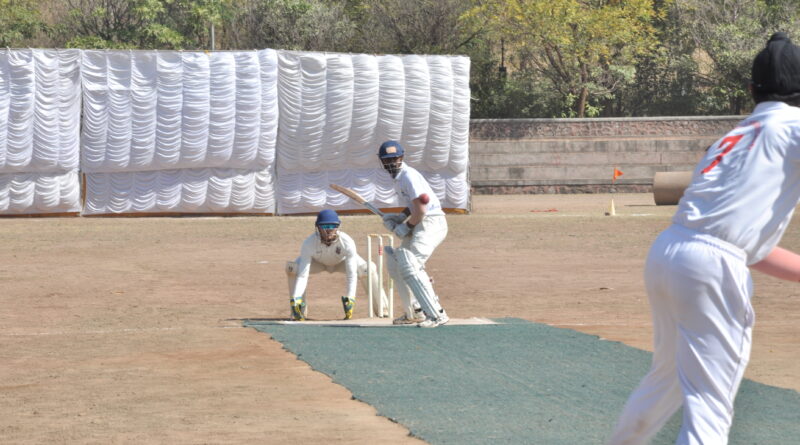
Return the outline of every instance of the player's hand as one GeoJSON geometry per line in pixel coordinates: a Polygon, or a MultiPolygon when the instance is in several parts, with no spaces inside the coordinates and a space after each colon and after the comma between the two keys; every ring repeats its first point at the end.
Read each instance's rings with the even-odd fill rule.
{"type": "Polygon", "coordinates": [[[407,236],[411,233],[411,228],[406,224],[397,224],[393,231],[399,238],[403,238],[407,236]]]}
{"type": "Polygon", "coordinates": [[[402,213],[386,213],[383,217],[383,224],[388,230],[393,232],[398,224],[400,224],[406,219],[406,215],[402,213]]]}

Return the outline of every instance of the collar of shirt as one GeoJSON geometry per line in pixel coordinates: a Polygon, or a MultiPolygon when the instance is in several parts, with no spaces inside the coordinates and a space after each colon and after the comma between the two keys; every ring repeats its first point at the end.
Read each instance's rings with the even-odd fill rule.
{"type": "Polygon", "coordinates": [[[792,108],[792,107],[784,102],[776,101],[765,101],[767,102],[762,102],[756,105],[754,109],[752,114],[777,111],[792,108]]]}
{"type": "Polygon", "coordinates": [[[402,177],[406,174],[407,170],[407,166],[406,166],[405,162],[403,162],[399,171],[395,177],[393,178],[395,182],[399,182],[402,177]]]}

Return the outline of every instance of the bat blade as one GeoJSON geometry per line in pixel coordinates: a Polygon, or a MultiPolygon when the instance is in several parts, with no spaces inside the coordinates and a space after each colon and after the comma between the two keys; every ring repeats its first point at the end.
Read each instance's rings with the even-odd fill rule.
{"type": "Polygon", "coordinates": [[[335,184],[330,184],[330,187],[335,190],[349,197],[360,204],[363,204],[367,201],[356,192],[351,189],[335,184]]]}
{"type": "Polygon", "coordinates": [[[383,217],[383,212],[373,205],[365,200],[361,195],[349,188],[345,187],[335,184],[330,184],[331,188],[347,196],[368,209],[377,215],[383,217]]]}

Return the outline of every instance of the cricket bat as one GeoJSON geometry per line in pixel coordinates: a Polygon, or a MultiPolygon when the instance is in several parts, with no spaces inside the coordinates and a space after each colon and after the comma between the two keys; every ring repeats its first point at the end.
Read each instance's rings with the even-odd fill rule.
{"type": "Polygon", "coordinates": [[[361,195],[349,188],[337,185],[338,184],[330,184],[331,188],[347,196],[368,209],[375,214],[379,216],[383,217],[383,212],[373,205],[365,200],[361,195]]]}

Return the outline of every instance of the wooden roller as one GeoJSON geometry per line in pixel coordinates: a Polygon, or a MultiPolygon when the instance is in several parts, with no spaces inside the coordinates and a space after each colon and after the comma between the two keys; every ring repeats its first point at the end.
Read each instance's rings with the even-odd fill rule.
{"type": "Polygon", "coordinates": [[[692,171],[679,171],[675,172],[656,172],[653,182],[653,190],[654,200],[656,205],[676,205],[691,182],[692,175],[692,171]]]}

